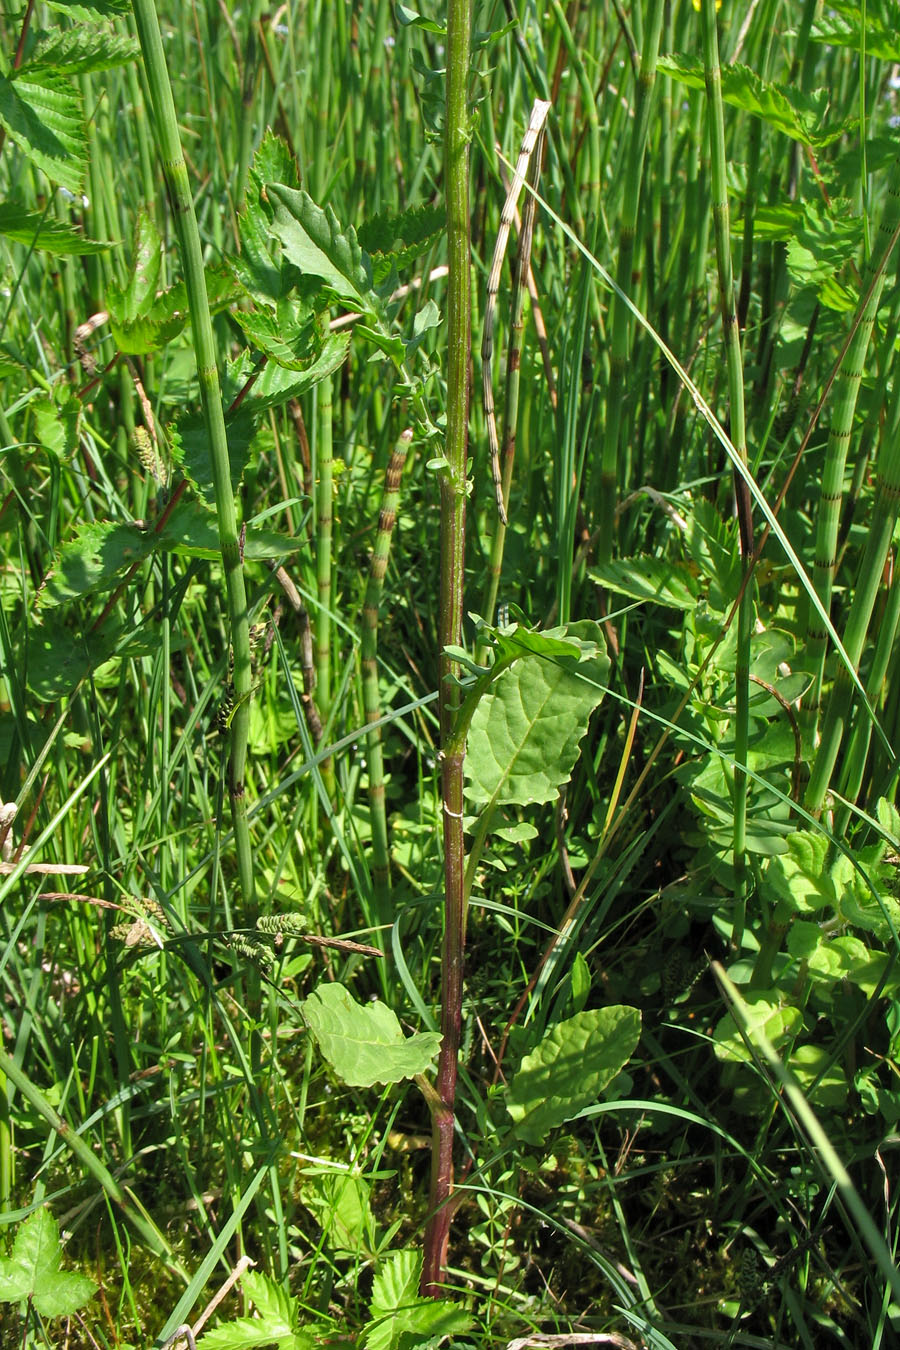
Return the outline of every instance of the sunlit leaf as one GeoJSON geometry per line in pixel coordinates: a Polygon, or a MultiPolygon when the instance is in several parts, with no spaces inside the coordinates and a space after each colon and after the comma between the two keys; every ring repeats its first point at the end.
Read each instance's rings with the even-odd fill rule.
{"type": "Polygon", "coordinates": [[[394,1011],[380,1001],[361,1006],[346,989],[337,982],[320,985],[303,1003],[303,1015],[323,1054],[341,1080],[351,1086],[370,1086],[375,1083],[394,1083],[422,1072],[428,1067],[440,1048],[441,1036],[433,1032],[421,1032],[405,1038],[394,1011]]]}

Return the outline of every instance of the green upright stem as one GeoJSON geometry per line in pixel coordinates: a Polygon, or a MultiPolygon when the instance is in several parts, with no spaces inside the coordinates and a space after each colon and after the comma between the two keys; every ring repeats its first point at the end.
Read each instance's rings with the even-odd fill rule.
{"type": "MultiPolygon", "coordinates": [[[[649,0],[646,17],[629,152],[625,169],[624,192],[620,223],[616,281],[621,291],[630,296],[634,288],[632,274],[644,160],[648,137],[651,105],[663,16],[663,0],[649,0]]],[[[609,561],[613,553],[616,502],[619,489],[620,445],[622,434],[622,411],[624,400],[625,371],[631,347],[631,314],[615,292],[610,299],[611,360],[601,464],[598,507],[599,557],[602,562],[609,561]]]]}
{"type": "MultiPolygon", "coordinates": [[[[815,589],[825,612],[829,611],[837,566],[837,549],[847,456],[853,429],[855,409],[867,353],[884,283],[885,264],[895,241],[895,229],[900,218],[900,163],[895,162],[888,185],[886,202],[879,225],[878,244],[869,257],[863,279],[863,290],[867,297],[863,314],[842,362],[833,397],[833,410],[824,465],[818,515],[813,578],[815,589]]],[[[807,636],[808,655],[814,675],[813,704],[817,706],[821,698],[826,644],[826,633],[819,614],[814,608],[810,613],[807,636]]]]}
{"type": "Polygon", "coordinates": [[[395,520],[402,473],[413,432],[408,429],[401,433],[389,462],[364,602],[361,647],[363,695],[367,723],[372,727],[367,734],[367,754],[373,861],[373,878],[379,921],[385,921],[390,884],[390,853],[386,818],[382,737],[378,724],[381,716],[377,668],[377,642],[379,609],[395,520]]]}
{"type": "Polygon", "coordinates": [[[133,0],[133,9],[152,102],[158,146],[174,213],[188,298],[201,399],[212,469],[219,539],[223,562],[233,657],[235,708],[231,721],[228,778],[240,887],[246,911],[254,907],[254,873],[244,785],[250,716],[251,664],[248,612],[234,496],[231,485],[227,440],[199,234],[154,1],[133,0]]]}
{"type": "MultiPolygon", "coordinates": [[[[716,245],[718,278],[728,377],[731,439],[741,463],[747,465],[742,349],[735,301],[730,234],[730,217],[727,193],[724,121],[715,0],[702,0],[701,15],[711,161],[712,207],[716,245]]],[[[734,946],[740,948],[746,910],[746,818],[748,781],[746,772],[749,732],[749,682],[750,642],[754,609],[751,585],[745,585],[738,613],[738,637],[735,676],[736,686],[733,859],[735,894],[735,909],[732,936],[734,946]]],[[[746,568],[753,552],[750,494],[744,478],[735,470],[734,484],[742,557],[746,568]]]]}
{"type": "MultiPolygon", "coordinates": [[[[866,536],[866,547],[860,563],[843,641],[844,648],[854,670],[858,670],[900,507],[900,437],[897,433],[899,392],[895,387],[892,412],[879,454],[876,491],[871,523],[866,536]]],[[[820,743],[813,765],[805,804],[810,812],[817,813],[821,810],[851,712],[853,701],[853,683],[850,671],[842,661],[839,666],[824,718],[820,743]]]]}
{"type": "Polygon", "coordinates": [[[459,694],[451,679],[457,669],[446,653],[446,647],[460,644],[462,632],[466,508],[466,478],[471,334],[469,186],[468,179],[470,131],[467,100],[471,23],[471,0],[448,0],[448,19],[444,165],[448,249],[446,466],[441,476],[441,572],[439,629],[441,648],[441,770],[443,817],[445,905],[442,969],[441,1045],[432,1118],[433,1134],[429,1216],[425,1233],[422,1289],[425,1294],[440,1293],[449,1239],[453,1177],[453,1146],[463,983],[463,955],[465,926],[463,800],[463,769],[466,737],[453,735],[459,694]]]}

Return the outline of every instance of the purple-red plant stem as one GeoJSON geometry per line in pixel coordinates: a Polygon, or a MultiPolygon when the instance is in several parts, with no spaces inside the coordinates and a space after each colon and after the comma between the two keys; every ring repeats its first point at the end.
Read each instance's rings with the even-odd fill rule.
{"type": "Polygon", "coordinates": [[[470,228],[468,178],[470,133],[467,96],[471,22],[471,0],[449,0],[444,152],[448,250],[446,463],[440,479],[441,524],[440,533],[441,753],[445,894],[442,970],[441,1048],[432,1114],[433,1139],[429,1216],[425,1231],[422,1293],[437,1295],[444,1281],[452,1207],[455,1106],[461,1023],[465,921],[465,849],[463,829],[463,767],[465,751],[465,728],[457,729],[458,689],[452,679],[457,667],[443,654],[448,646],[460,645],[462,635],[470,351],[470,228]]]}

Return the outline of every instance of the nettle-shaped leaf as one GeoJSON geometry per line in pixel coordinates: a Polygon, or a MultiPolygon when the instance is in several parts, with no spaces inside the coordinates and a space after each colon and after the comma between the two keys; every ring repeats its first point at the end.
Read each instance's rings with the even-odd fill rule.
{"type": "Polygon", "coordinates": [[[371,262],[361,248],[354,227],[342,228],[331,206],[319,207],[307,193],[278,183],[267,184],[266,196],[274,208],[273,231],[281,242],[286,256],[303,274],[318,277],[337,297],[358,309],[369,311],[381,307],[374,292],[371,262]]]}
{"type": "Polygon", "coordinates": [[[857,0],[833,0],[813,24],[810,33],[811,40],[832,46],[849,47],[855,52],[865,49],[867,55],[894,62],[900,61],[900,8],[894,3],[862,9],[857,0]],[[863,42],[862,15],[865,11],[865,36],[863,42]]]}
{"type": "Polygon", "coordinates": [[[492,808],[500,805],[542,803],[554,800],[560,787],[569,778],[592,712],[604,697],[610,667],[599,626],[586,621],[538,634],[517,626],[495,630],[498,659],[512,660],[480,699],[471,722],[465,766],[467,781],[465,791],[470,801],[492,808]]]}
{"type": "Polygon", "coordinates": [[[73,193],[80,192],[88,164],[88,143],[84,125],[82,98],[67,76],[53,70],[29,71],[27,67],[7,76],[0,74],[0,122],[10,139],[21,149],[25,156],[52,180],[73,193]]]}
{"type": "MultiPolygon", "coordinates": [[[[279,1350],[312,1350],[321,1343],[318,1337],[300,1326],[301,1314],[297,1300],[289,1295],[280,1284],[260,1273],[248,1271],[241,1278],[242,1289],[254,1306],[254,1316],[239,1318],[205,1333],[198,1343],[202,1350],[260,1350],[274,1346],[279,1350]]],[[[321,1330],[329,1330],[327,1323],[321,1330]]]]}
{"type": "MultiPolygon", "coordinates": [[[[732,106],[766,121],[768,125],[801,143],[820,150],[849,132],[855,124],[855,119],[826,122],[826,116],[830,103],[830,92],[824,88],[807,94],[794,86],[781,86],[765,81],[748,67],[738,64],[723,66],[721,70],[722,99],[732,106]]],[[[698,58],[674,54],[661,57],[656,65],[659,71],[693,88],[705,89],[705,73],[702,61],[698,58]]]]}
{"type": "Polygon", "coordinates": [[[440,1033],[421,1032],[405,1038],[395,1012],[382,1002],[360,1005],[339,982],[319,986],[302,1004],[303,1016],[323,1055],[339,1078],[349,1086],[369,1087],[376,1083],[386,1084],[398,1082],[425,1071],[439,1051],[441,1040],[440,1033]]]}
{"type": "Polygon", "coordinates": [[[681,611],[693,609],[700,599],[701,589],[698,579],[686,563],[677,562],[665,557],[638,556],[629,559],[615,560],[590,569],[591,579],[611,591],[634,600],[650,602],[681,611]]]}
{"type": "Polygon", "coordinates": [[[425,1345],[437,1345],[446,1336],[465,1333],[472,1326],[472,1317],[463,1309],[449,1301],[420,1297],[418,1293],[423,1261],[422,1252],[402,1250],[389,1253],[378,1266],[373,1280],[370,1319],[362,1333],[362,1343],[366,1350],[404,1350],[425,1345]]]}
{"type": "Polygon", "coordinates": [[[596,1102],[604,1090],[629,1061],[638,1043],[641,1029],[641,1014],[636,1008],[617,1005],[581,1012],[555,1025],[536,1049],[524,1058],[506,1093],[507,1109],[514,1122],[516,1136],[529,1144],[542,1145],[549,1132],[596,1102]]]}
{"type": "Polygon", "coordinates": [[[89,239],[75,226],[56,219],[44,212],[31,210],[21,203],[8,200],[0,204],[0,235],[31,248],[40,249],[54,256],[84,256],[98,254],[112,247],[110,242],[89,239]]]}
{"type": "Polygon", "coordinates": [[[398,214],[380,214],[365,222],[358,231],[358,243],[371,256],[375,286],[380,287],[393,273],[398,272],[429,250],[442,234],[446,224],[446,213],[443,207],[425,204],[398,214]]]}
{"type": "MultiPolygon", "coordinates": [[[[221,556],[221,545],[213,518],[199,502],[182,501],[171,514],[162,530],[155,532],[135,523],[92,522],[81,527],[73,538],[60,548],[39,593],[38,600],[40,608],[48,608],[112,589],[135,563],[142,563],[159,551],[212,559],[221,556]]],[[[247,529],[244,544],[244,556],[247,560],[271,561],[281,558],[301,547],[302,541],[251,526],[247,529]]]]}
{"type": "Polygon", "coordinates": [[[72,75],[102,71],[123,65],[137,58],[141,49],[136,39],[118,34],[107,28],[89,27],[82,24],[77,28],[57,30],[37,35],[37,40],[27,62],[20,69],[27,72],[50,71],[72,75]]]}
{"type": "Polygon", "coordinates": [[[97,1287],[94,1281],[78,1273],[64,1271],[57,1223],[47,1209],[43,1208],[30,1215],[17,1229],[11,1256],[0,1260],[0,1302],[20,1302],[26,1299],[42,1317],[51,1318],[72,1315],[94,1295],[97,1287]]]}

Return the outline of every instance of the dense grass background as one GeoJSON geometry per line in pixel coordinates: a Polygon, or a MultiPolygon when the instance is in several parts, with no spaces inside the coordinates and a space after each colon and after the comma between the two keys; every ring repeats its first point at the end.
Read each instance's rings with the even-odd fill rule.
{"type": "MultiPolygon", "coordinates": [[[[900,14],[892,0],[867,5],[760,2],[700,14],[686,2],[510,4],[476,3],[471,74],[472,369],[477,390],[489,268],[510,176],[535,97],[550,99],[517,398],[516,453],[498,601],[532,626],[602,621],[611,667],[608,691],[557,806],[511,808],[475,868],[468,921],[457,1157],[463,1187],[450,1242],[448,1291],[473,1318],[457,1344],[502,1344],[530,1333],[615,1333],[642,1345],[889,1346],[896,1332],[897,951],[898,589],[892,584],[898,445],[896,205],[900,14]],[[539,1148],[499,1143],[503,1076],[571,1014],[620,1002],[641,1008],[644,1034],[614,1092],[539,1148]],[[709,961],[721,961],[809,1100],[850,1175],[810,1140],[809,1123],[741,1039],[709,961]],[[722,149],[709,134],[713,26],[726,72],[722,149]],[[728,260],[735,272],[731,355],[721,334],[728,260]],[[742,546],[735,503],[757,487],[742,546]],[[883,1248],[847,1200],[849,1182],[883,1248]]],[[[86,865],[83,877],[0,877],[5,1052],[15,1071],[0,1098],[0,1199],[11,1235],[32,1206],[47,1202],[69,1238],[65,1255],[102,1289],[67,1326],[11,1302],[3,1312],[3,1344],[147,1346],[192,1320],[244,1254],[292,1296],[309,1343],[356,1342],[388,1251],[419,1247],[428,1209],[429,1113],[415,1083],[369,1091],[342,1086],[313,1050],[297,1004],[322,979],[390,1004],[408,1030],[438,1026],[443,887],[439,766],[439,443],[422,432],[446,417],[443,14],[382,3],[294,3],[269,12],[253,4],[161,7],[164,47],[211,289],[219,374],[250,347],[232,260],[248,255],[240,219],[266,179],[254,157],[270,127],[303,187],[378,258],[422,217],[421,242],[396,255],[396,330],[407,336],[431,300],[445,321],[424,330],[410,381],[357,328],[335,372],[260,419],[237,497],[239,520],[297,541],[282,560],[289,586],[248,545],[243,562],[253,640],[246,789],[256,902],[243,898],[228,812],[229,610],[215,549],[174,548],[87,583],[61,549],[93,523],[158,522],[196,453],[197,371],[188,329],[149,308],[121,320],[136,255],[162,259],[150,300],[181,277],[141,61],[55,74],[81,122],[66,194],[26,152],[11,101],[16,68],[95,13],[49,5],[2,13],[2,192],[44,220],[44,238],[1,217],[0,796],[20,808],[7,842],[42,862],[86,865]],[[378,945],[385,958],[252,934],[259,916],[302,911],[310,935],[378,945]],[[51,220],[109,246],[78,257],[45,233],[51,220]],[[44,1107],[59,1112],[121,1193],[66,1145],[44,1107]],[[386,561],[375,642],[371,553],[386,561]],[[386,875],[377,801],[383,788],[391,856],[386,875]],[[389,465],[393,533],[378,523],[389,465]]],[[[497,522],[483,409],[471,399],[465,608],[485,619],[497,522]]],[[[502,422],[512,282],[502,271],[493,345],[495,399],[502,422]]],[[[251,358],[224,378],[227,405],[253,370],[251,358]]],[[[325,296],[319,327],[351,309],[325,296]]],[[[250,1311],[231,1293],[219,1323],[250,1311]]]]}

